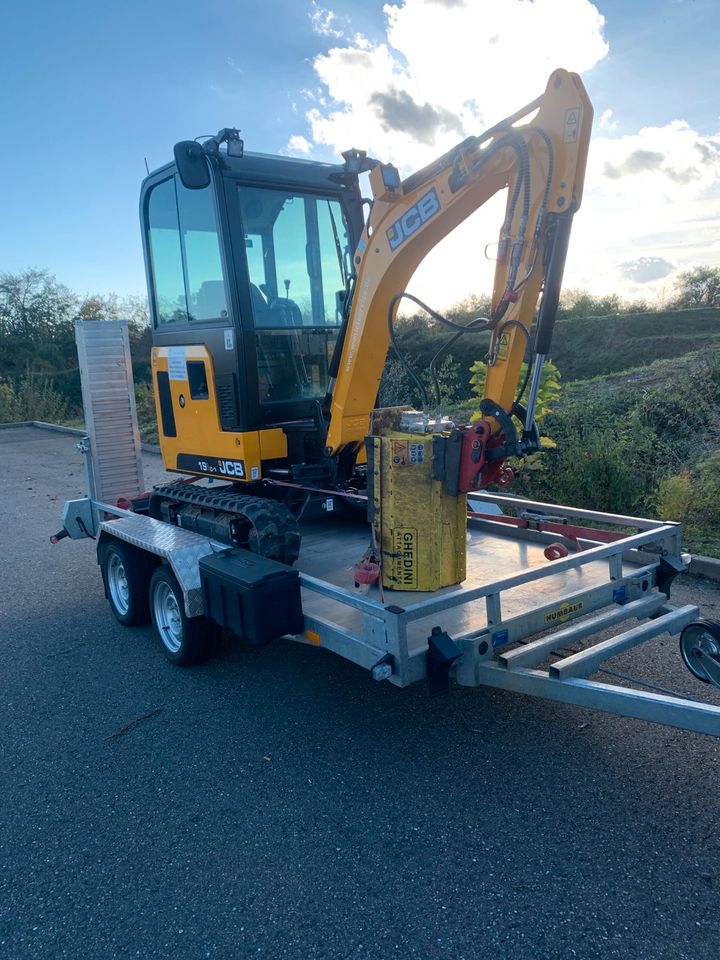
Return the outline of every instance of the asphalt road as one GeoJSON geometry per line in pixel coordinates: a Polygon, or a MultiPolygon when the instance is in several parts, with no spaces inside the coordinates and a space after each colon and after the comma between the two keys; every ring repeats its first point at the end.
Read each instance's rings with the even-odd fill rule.
{"type": "MultiPolygon", "coordinates": [[[[0,597],[2,650],[0,752],[0,957],[7,958],[274,958],[473,960],[477,958],[631,958],[717,960],[720,950],[720,740],[499,692],[457,688],[430,702],[423,684],[403,690],[372,682],[366,673],[322,650],[281,642],[260,650],[234,649],[204,666],[183,671],[164,660],[149,628],[124,629],[114,621],[106,604],[90,541],[49,545],[64,499],[83,494],[81,465],[72,438],[29,428],[0,431],[0,597]],[[153,714],[114,737],[130,720],[153,714]]],[[[707,693],[680,665],[675,640],[664,637],[618,661],[627,671],[696,695],[707,693]]],[[[715,587],[689,580],[676,589],[676,599],[700,601],[706,615],[718,616],[715,587]]],[[[148,458],[150,479],[160,474],[157,458],[148,458]]]]}

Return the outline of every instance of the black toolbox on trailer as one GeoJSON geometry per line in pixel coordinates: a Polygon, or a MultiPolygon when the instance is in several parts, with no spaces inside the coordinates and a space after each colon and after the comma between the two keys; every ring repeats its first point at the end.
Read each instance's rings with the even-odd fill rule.
{"type": "Polygon", "coordinates": [[[199,566],[205,610],[207,616],[253,644],[260,645],[284,635],[303,633],[304,621],[302,612],[299,573],[289,566],[240,548],[231,548],[199,559],[199,566]]]}

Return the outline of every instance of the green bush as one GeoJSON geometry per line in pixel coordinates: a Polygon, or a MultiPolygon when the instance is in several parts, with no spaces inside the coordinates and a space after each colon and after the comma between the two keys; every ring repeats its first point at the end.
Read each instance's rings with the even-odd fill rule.
{"type": "MultiPolygon", "coordinates": [[[[535,412],[535,420],[541,425],[559,399],[561,393],[560,372],[553,362],[548,359],[544,364],[538,394],[535,412]]],[[[471,376],[470,381],[473,391],[473,399],[478,400],[482,398],[486,382],[487,365],[484,361],[478,360],[470,368],[471,376]]],[[[527,373],[527,363],[523,362],[518,383],[523,384],[527,373]]],[[[480,415],[478,410],[474,416],[480,415]]]]}
{"type": "Polygon", "coordinates": [[[16,390],[11,383],[0,383],[0,422],[14,422],[30,420],[36,420],[53,423],[62,423],[68,418],[68,403],[53,387],[49,380],[28,374],[20,382],[16,390]]]}
{"type": "Polygon", "coordinates": [[[541,475],[533,475],[532,481],[534,485],[541,483],[544,489],[533,491],[533,495],[541,494],[548,499],[585,508],[623,514],[642,513],[649,509],[651,497],[656,485],[657,459],[653,453],[658,440],[651,431],[636,424],[628,424],[618,429],[603,429],[600,425],[557,439],[557,448],[546,452],[546,468],[541,475]]]}
{"type": "Polygon", "coordinates": [[[142,441],[150,443],[158,443],[158,432],[155,407],[152,389],[148,383],[135,383],[135,392],[136,407],[139,431],[142,441]]]}
{"type": "Polygon", "coordinates": [[[690,474],[691,492],[689,505],[683,529],[685,545],[695,552],[720,557],[720,450],[716,450],[702,458],[696,463],[690,474]]]}
{"type": "Polygon", "coordinates": [[[688,471],[683,473],[662,478],[658,486],[656,504],[656,508],[659,518],[683,523],[688,514],[692,500],[692,483],[688,471]]]}
{"type": "Polygon", "coordinates": [[[19,422],[22,418],[20,415],[20,404],[16,392],[10,383],[0,382],[0,423],[19,422]]]}
{"type": "Polygon", "coordinates": [[[537,472],[523,471],[517,491],[529,496],[603,511],[626,514],[643,514],[655,508],[657,484],[672,462],[672,451],[667,438],[648,425],[633,404],[632,394],[623,392],[603,393],[590,389],[585,396],[574,396],[570,401],[562,401],[545,419],[544,430],[555,440],[556,448],[543,453],[544,470],[537,472]]]}

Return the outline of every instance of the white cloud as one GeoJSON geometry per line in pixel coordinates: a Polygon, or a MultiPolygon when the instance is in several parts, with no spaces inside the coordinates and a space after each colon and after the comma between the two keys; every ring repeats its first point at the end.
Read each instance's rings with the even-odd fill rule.
{"type": "Polygon", "coordinates": [[[636,134],[614,138],[598,137],[594,139],[588,169],[588,184],[599,187],[606,193],[633,201],[652,199],[659,204],[695,198],[705,189],[717,181],[720,170],[720,140],[716,137],[704,137],[682,120],[674,120],[661,127],[644,127],[636,134]]]}
{"type": "Polygon", "coordinates": [[[331,10],[323,8],[314,0],[311,1],[309,17],[314,31],[321,36],[337,39],[343,38],[344,30],[339,19],[335,13],[331,10]]]}
{"type": "Polygon", "coordinates": [[[621,268],[628,263],[644,259],[661,259],[675,265],[675,273],[696,264],[717,263],[720,252],[720,136],[705,137],[682,120],[674,120],[660,127],[646,127],[634,134],[613,138],[598,136],[591,143],[583,206],[576,219],[568,262],[568,275],[572,274],[574,284],[605,291],[615,290],[626,295],[659,296],[671,286],[674,273],[646,280],[629,274],[621,268]]]}
{"type": "Polygon", "coordinates": [[[385,6],[386,41],[374,44],[361,34],[315,58],[314,67],[333,106],[308,111],[313,140],[339,152],[355,144],[406,169],[415,169],[465,135],[479,131],[543,92],[548,75],[559,65],[574,71],[587,70],[607,54],[608,46],[602,34],[604,19],[590,0],[495,0],[491,3],[463,3],[452,0],[406,0],[385,6]]]}
{"type": "Polygon", "coordinates": [[[299,153],[305,155],[310,154],[312,147],[308,140],[303,135],[294,135],[290,137],[288,144],[288,151],[292,153],[299,153]]]}
{"type": "Polygon", "coordinates": [[[618,265],[618,270],[622,276],[635,283],[641,284],[664,279],[674,271],[674,265],[661,257],[640,257],[618,265]]]}
{"type": "MultiPolygon", "coordinates": [[[[385,6],[385,36],[380,43],[346,30],[336,45],[313,60],[318,86],[307,100],[307,137],[292,137],[290,149],[339,153],[354,145],[398,166],[404,174],[421,167],[467,135],[479,132],[543,92],[549,74],[557,65],[583,74],[606,56],[609,48],[603,34],[604,18],[590,0],[492,0],[401,0],[385,6]]],[[[649,296],[671,286],[673,273],[660,278],[661,261],[681,270],[692,264],[710,262],[720,254],[720,174],[717,157],[720,137],[704,137],[680,119],[617,138],[615,114],[609,107],[599,117],[590,155],[583,206],[575,221],[566,272],[567,286],[584,286],[593,291],[649,296]]],[[[485,246],[495,242],[502,215],[502,198],[494,198],[431,253],[413,278],[412,290],[433,305],[444,306],[471,293],[487,292],[492,284],[493,264],[483,257],[485,246]]],[[[333,13],[313,4],[312,23],[340,32],[333,13]]]]}
{"type": "Polygon", "coordinates": [[[613,120],[614,114],[613,110],[607,107],[603,112],[599,119],[599,127],[602,129],[613,130],[617,128],[617,121],[613,120]]]}

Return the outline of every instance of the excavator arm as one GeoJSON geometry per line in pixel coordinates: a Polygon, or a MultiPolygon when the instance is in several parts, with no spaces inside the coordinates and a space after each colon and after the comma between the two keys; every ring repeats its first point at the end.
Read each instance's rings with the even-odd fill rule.
{"type": "MultiPolygon", "coordinates": [[[[483,411],[494,435],[507,438],[510,415],[519,413],[515,401],[523,358],[529,341],[540,293],[542,298],[532,346],[535,359],[525,424],[526,431],[532,430],[532,413],[544,357],[548,352],[557,307],[571,223],[581,201],[593,109],[578,75],[559,69],[551,75],[543,95],[482,135],[468,138],[432,164],[401,182],[396,168],[378,163],[371,170],[372,208],[354,256],[356,282],[332,392],[326,452],[329,456],[360,445],[367,434],[390,342],[388,313],[392,324],[402,294],[420,262],[439,241],[495,194],[507,187],[506,214],[500,230],[491,315],[488,320],[491,336],[483,411]]],[[[497,452],[495,457],[521,452],[517,444],[497,452]]]]}

